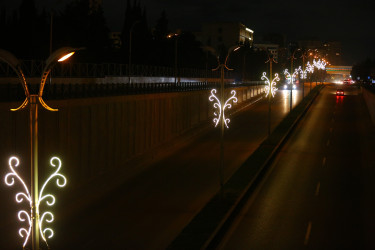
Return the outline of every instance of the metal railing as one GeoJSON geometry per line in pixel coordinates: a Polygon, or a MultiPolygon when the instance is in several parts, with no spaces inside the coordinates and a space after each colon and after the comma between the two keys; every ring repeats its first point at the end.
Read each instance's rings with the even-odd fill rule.
{"type": "MultiPolygon", "coordinates": [[[[82,84],[78,83],[60,84],[49,84],[45,85],[43,98],[47,100],[60,99],[85,98],[111,96],[128,95],[149,94],[158,93],[181,92],[207,90],[214,88],[220,88],[220,82],[181,82],[179,83],[136,83],[126,84],[122,83],[100,84],[82,84]]],[[[22,100],[24,93],[21,84],[0,84],[0,101],[6,102],[22,100]]],[[[259,86],[264,85],[264,82],[258,82],[260,81],[243,84],[233,84],[229,83],[225,84],[225,88],[232,88],[248,86],[259,86]]]]}
{"type": "MultiPolygon", "coordinates": [[[[107,63],[102,63],[98,64],[94,63],[71,63],[67,62],[56,64],[53,68],[51,74],[55,77],[78,78],[99,78],[107,76],[129,76],[129,67],[127,64],[107,63]]],[[[152,66],[144,65],[131,65],[131,76],[138,76],[149,77],[153,76],[174,77],[175,72],[173,67],[152,66]]],[[[216,71],[202,69],[180,68],[178,70],[178,77],[205,78],[220,78],[220,72],[216,71]]],[[[40,77],[45,65],[45,61],[31,60],[21,60],[21,67],[26,77],[40,77]]],[[[13,77],[16,75],[6,63],[0,63],[0,77],[13,77]]],[[[231,72],[225,72],[225,78],[233,78],[233,73],[231,72]]]]}

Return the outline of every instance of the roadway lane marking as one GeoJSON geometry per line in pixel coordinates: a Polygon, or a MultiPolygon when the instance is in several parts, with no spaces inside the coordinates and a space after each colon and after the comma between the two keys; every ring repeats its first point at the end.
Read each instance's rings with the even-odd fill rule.
{"type": "Polygon", "coordinates": [[[320,182],[318,182],[317,185],[315,193],[315,196],[318,196],[319,195],[320,187],[320,182]]]}
{"type": "Polygon", "coordinates": [[[305,237],[304,245],[307,245],[308,243],[311,231],[312,224],[311,221],[309,221],[305,237]]]}
{"type": "Polygon", "coordinates": [[[325,166],[326,162],[326,157],[324,157],[323,160],[322,165],[325,166]]]}

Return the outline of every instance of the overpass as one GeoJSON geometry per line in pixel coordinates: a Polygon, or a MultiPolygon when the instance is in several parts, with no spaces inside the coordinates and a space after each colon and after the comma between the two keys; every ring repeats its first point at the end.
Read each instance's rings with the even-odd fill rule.
{"type": "Polygon", "coordinates": [[[352,67],[353,66],[333,66],[329,65],[331,66],[326,66],[326,69],[327,77],[329,77],[329,80],[333,82],[340,82],[344,79],[350,78],[352,67]]]}

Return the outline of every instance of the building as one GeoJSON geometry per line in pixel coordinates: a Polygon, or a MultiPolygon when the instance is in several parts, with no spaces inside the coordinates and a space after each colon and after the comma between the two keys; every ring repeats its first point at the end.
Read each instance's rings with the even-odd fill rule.
{"type": "Polygon", "coordinates": [[[202,24],[202,29],[200,33],[196,33],[197,38],[204,46],[208,46],[213,48],[217,51],[227,50],[233,46],[240,45],[252,47],[253,41],[253,37],[254,31],[247,27],[243,24],[238,22],[216,22],[214,23],[206,23],[202,24]]]}
{"type": "Polygon", "coordinates": [[[327,42],[323,43],[323,48],[324,56],[328,61],[330,64],[335,65],[341,65],[342,63],[342,47],[340,42],[336,41],[329,41],[331,42],[327,42]]]}
{"type": "Polygon", "coordinates": [[[270,44],[264,43],[262,44],[253,44],[254,51],[268,51],[268,55],[269,53],[270,57],[273,57],[277,62],[278,60],[279,44],[270,44]]]}

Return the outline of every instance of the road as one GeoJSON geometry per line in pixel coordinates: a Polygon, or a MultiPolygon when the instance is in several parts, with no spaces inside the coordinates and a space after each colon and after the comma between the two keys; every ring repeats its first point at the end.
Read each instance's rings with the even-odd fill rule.
{"type": "MultiPolygon", "coordinates": [[[[171,153],[165,158],[150,164],[145,171],[133,176],[127,180],[116,190],[102,198],[88,208],[82,209],[80,204],[55,205],[55,220],[50,227],[54,229],[55,235],[49,242],[52,249],[74,249],[78,247],[82,249],[165,249],[169,244],[219,189],[219,178],[220,140],[219,129],[212,129],[189,144],[171,153]],[[64,216],[66,211],[78,211],[72,216],[64,216]]],[[[268,130],[268,100],[264,98],[245,107],[240,111],[231,115],[230,129],[225,131],[224,146],[224,178],[228,179],[267,136],[268,130]]],[[[7,249],[21,245],[21,240],[16,233],[20,225],[16,218],[15,204],[13,204],[2,210],[9,217],[0,228],[0,232],[4,240],[0,240],[0,248],[7,249]]],[[[289,111],[289,97],[290,91],[279,91],[272,104],[271,121],[272,130],[278,124],[289,111]]],[[[302,99],[301,90],[293,91],[293,106],[302,99]]],[[[8,188],[6,200],[10,202],[14,200],[15,191],[8,188]]],[[[309,93],[309,86],[305,87],[305,94],[309,93]]],[[[61,204],[63,199],[59,198],[61,204]]]]}
{"type": "Polygon", "coordinates": [[[374,157],[375,137],[375,130],[370,118],[360,90],[355,87],[345,87],[345,97],[335,97],[336,86],[330,85],[325,87],[304,118],[298,125],[271,165],[270,169],[260,184],[253,193],[222,241],[219,249],[375,249],[375,199],[375,161],[374,157]]]}

